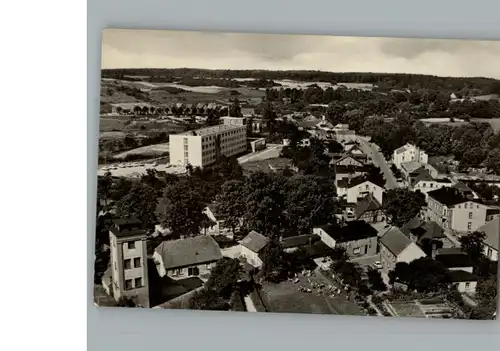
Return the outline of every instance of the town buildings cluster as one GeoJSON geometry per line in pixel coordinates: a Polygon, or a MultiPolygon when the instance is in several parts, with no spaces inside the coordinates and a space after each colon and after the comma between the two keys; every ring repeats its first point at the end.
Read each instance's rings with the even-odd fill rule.
{"type": "MultiPolygon", "coordinates": [[[[385,283],[390,286],[390,273],[395,270],[398,263],[411,263],[426,256],[445,266],[453,283],[459,292],[473,299],[476,292],[478,278],[473,269],[473,264],[465,253],[460,250],[459,238],[476,231],[484,233],[484,254],[489,260],[498,261],[500,222],[500,208],[485,203],[478,194],[449,174],[442,174],[430,164],[428,153],[413,144],[406,144],[395,150],[389,162],[373,156],[378,152],[376,146],[360,137],[345,124],[333,126],[324,121],[310,128],[305,128],[312,136],[325,140],[334,140],[342,145],[343,151],[328,154],[335,179],[336,198],[343,210],[336,214],[337,223],[326,223],[298,236],[280,238],[280,242],[286,253],[301,249],[323,262],[326,257],[321,254],[331,249],[343,248],[352,262],[366,262],[365,266],[379,271],[385,283]],[[384,207],[387,192],[391,190],[387,177],[391,177],[398,187],[422,193],[425,198],[425,204],[416,216],[400,226],[394,225],[384,207]],[[387,169],[382,182],[373,179],[369,176],[374,169],[387,169]],[[392,163],[402,174],[397,180],[389,168],[392,163]],[[431,243],[430,252],[425,246],[431,243]]],[[[134,218],[117,218],[110,230],[110,264],[102,279],[102,284],[108,294],[118,301],[124,296],[137,298],[138,304],[144,307],[168,306],[168,299],[152,304],[150,297],[150,286],[166,279],[170,281],[183,281],[196,277],[200,282],[191,289],[178,290],[183,293],[171,294],[173,299],[201,288],[218,262],[224,257],[236,258],[253,270],[259,270],[263,264],[262,254],[271,241],[269,235],[252,230],[243,238],[229,248],[221,248],[217,239],[221,237],[234,238],[234,228],[225,225],[224,218],[219,215],[214,204],[209,204],[203,211],[213,224],[195,236],[170,239],[162,233],[164,240],[156,246],[152,255],[148,255],[147,243],[152,234],[140,228],[140,222],[134,218]],[[150,278],[151,274],[158,275],[160,280],[150,278]]],[[[222,156],[239,156],[248,152],[257,153],[266,148],[265,140],[253,140],[249,151],[248,128],[246,117],[227,117],[221,118],[221,124],[170,135],[170,164],[178,166],[210,167],[222,156]]],[[[307,137],[301,144],[309,145],[307,137]]],[[[122,108],[121,113],[128,111],[122,108]]]]}

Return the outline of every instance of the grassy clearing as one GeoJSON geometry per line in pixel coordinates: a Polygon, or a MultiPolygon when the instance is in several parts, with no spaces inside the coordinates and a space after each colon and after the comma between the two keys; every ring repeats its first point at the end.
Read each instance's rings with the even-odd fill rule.
{"type": "Polygon", "coordinates": [[[397,301],[399,302],[388,302],[388,303],[400,317],[412,317],[425,318],[425,316],[422,311],[415,303],[411,302],[401,302],[397,301]]]}

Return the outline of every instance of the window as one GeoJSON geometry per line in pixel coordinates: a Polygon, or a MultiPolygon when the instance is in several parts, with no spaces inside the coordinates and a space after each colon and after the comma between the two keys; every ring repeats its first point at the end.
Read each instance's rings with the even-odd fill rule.
{"type": "Polygon", "coordinates": [[[115,260],[114,265],[114,269],[117,270],[117,264],[115,260]]]}
{"type": "Polygon", "coordinates": [[[135,249],[135,241],[132,241],[128,242],[128,249],[130,250],[135,249]]]}
{"type": "Polygon", "coordinates": [[[140,258],[134,258],[134,267],[137,268],[141,267],[141,262],[140,258]]]}
{"type": "Polygon", "coordinates": [[[353,254],[358,255],[356,254],[360,254],[360,250],[361,251],[359,247],[353,249],[353,254]]]}
{"type": "Polygon", "coordinates": [[[472,222],[468,222],[468,230],[471,230],[472,224],[472,222]]]}
{"type": "Polygon", "coordinates": [[[125,289],[128,290],[132,289],[132,279],[127,279],[125,282],[125,289]]]}
{"type": "Polygon", "coordinates": [[[466,282],[465,287],[465,289],[469,289],[470,287],[470,282],[466,282]]]}
{"type": "Polygon", "coordinates": [[[188,275],[191,276],[198,276],[199,274],[199,268],[197,267],[192,267],[188,268],[188,275]]]}
{"type": "Polygon", "coordinates": [[[189,154],[188,155],[188,151],[185,151],[184,153],[184,157],[187,158],[189,154]]]}
{"type": "Polygon", "coordinates": [[[129,269],[133,268],[131,266],[131,259],[125,259],[124,262],[124,267],[125,269],[129,269]]]}
{"type": "Polygon", "coordinates": [[[479,209],[480,205],[479,207],[479,203],[477,206],[477,209],[479,209]]]}
{"type": "Polygon", "coordinates": [[[492,250],[493,249],[489,248],[487,250],[487,257],[490,258],[492,257],[492,250]]]}
{"type": "Polygon", "coordinates": [[[468,206],[467,205],[469,204],[465,203],[464,206],[464,207],[466,210],[468,206]]]}
{"type": "Polygon", "coordinates": [[[461,207],[461,205],[458,205],[459,210],[461,207]]]}
{"type": "Polygon", "coordinates": [[[135,278],[134,285],[135,283],[135,288],[136,288],[142,287],[142,278],[138,277],[140,278],[135,278]]]}
{"type": "Polygon", "coordinates": [[[430,183],[430,188],[433,188],[433,183],[430,183]]]}
{"type": "Polygon", "coordinates": [[[473,213],[471,212],[469,212],[469,219],[472,219],[473,213]]]}

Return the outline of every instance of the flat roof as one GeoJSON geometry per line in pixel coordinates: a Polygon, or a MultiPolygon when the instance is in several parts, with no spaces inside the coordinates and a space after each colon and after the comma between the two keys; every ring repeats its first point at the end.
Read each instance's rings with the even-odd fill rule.
{"type": "Polygon", "coordinates": [[[220,133],[221,132],[234,130],[241,129],[246,129],[246,126],[234,125],[229,125],[222,124],[218,125],[202,128],[181,133],[175,135],[194,136],[203,136],[220,133]]]}

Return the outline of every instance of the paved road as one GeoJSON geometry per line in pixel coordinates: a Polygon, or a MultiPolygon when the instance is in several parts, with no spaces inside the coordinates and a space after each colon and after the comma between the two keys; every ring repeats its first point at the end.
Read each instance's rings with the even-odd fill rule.
{"type": "Polygon", "coordinates": [[[393,189],[398,187],[398,183],[382,153],[377,150],[375,146],[371,143],[362,138],[357,137],[358,142],[359,141],[361,149],[368,155],[369,155],[375,165],[380,168],[383,173],[386,180],[386,189],[393,189]]]}
{"type": "Polygon", "coordinates": [[[238,162],[241,164],[252,161],[257,161],[270,159],[279,157],[280,154],[283,147],[283,145],[279,145],[273,144],[275,145],[267,145],[267,148],[264,150],[242,156],[238,158],[238,162]]]}

